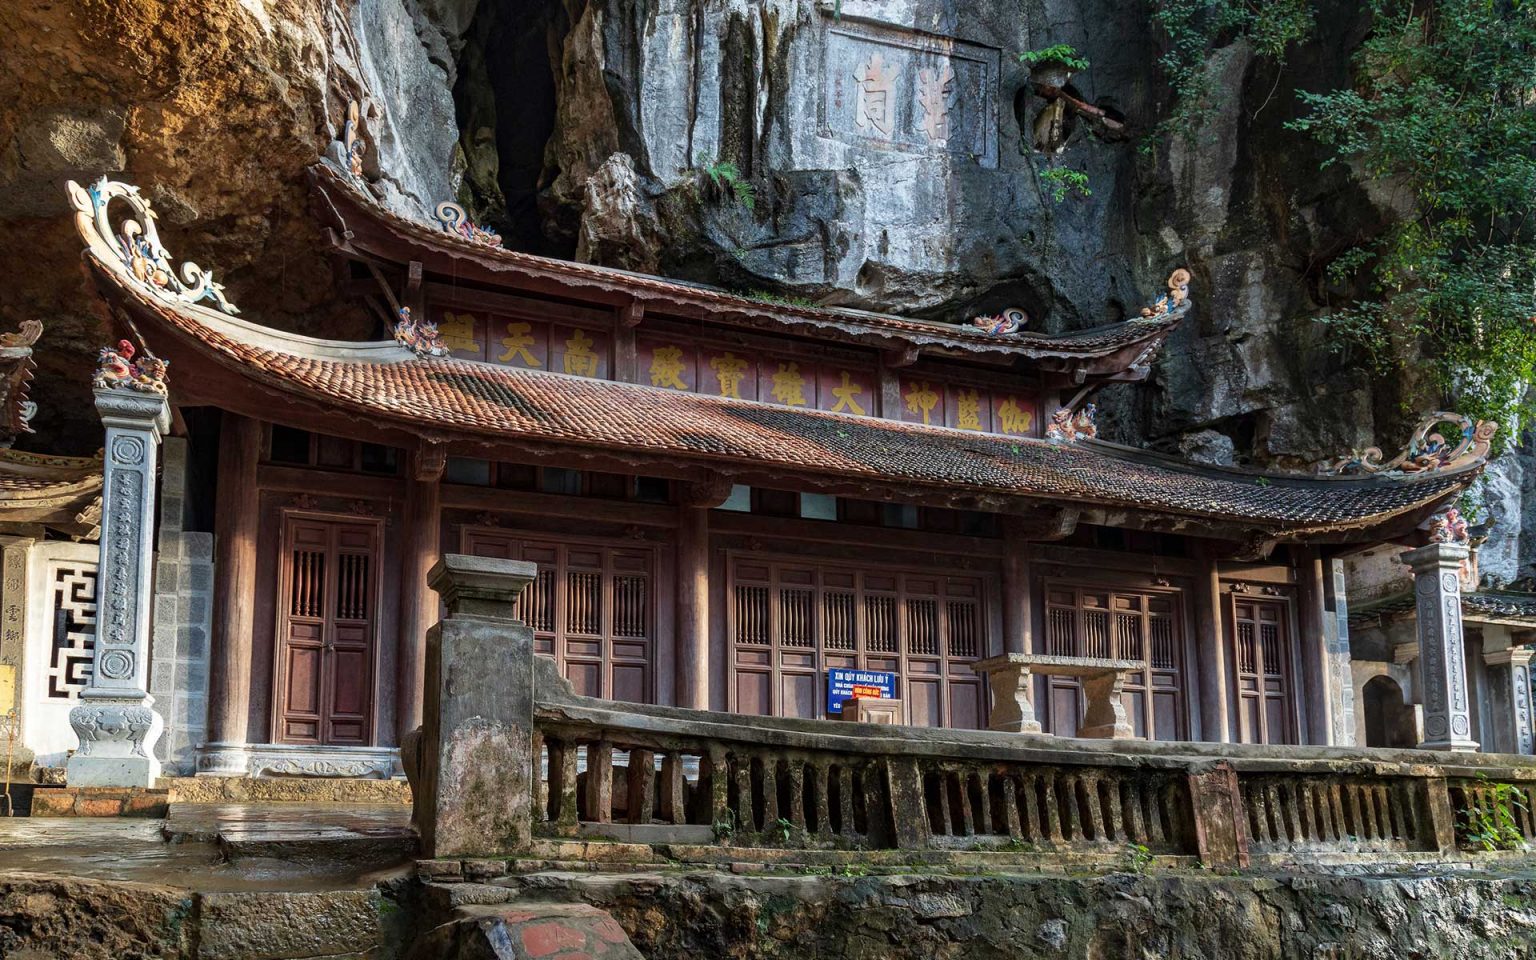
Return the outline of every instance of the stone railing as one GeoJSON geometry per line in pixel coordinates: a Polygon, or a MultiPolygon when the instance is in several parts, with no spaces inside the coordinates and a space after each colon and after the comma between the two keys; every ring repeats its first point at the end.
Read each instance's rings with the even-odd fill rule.
{"type": "Polygon", "coordinates": [[[1536,760],[1520,757],[1330,748],[1064,739],[1020,734],[755,717],[575,697],[550,660],[533,655],[531,630],[512,619],[512,603],[534,572],[531,564],[448,556],[432,573],[449,615],[429,633],[425,725],[406,751],[425,856],[433,858],[521,857],[543,842],[580,837],[729,850],[732,860],[752,859],[751,849],[890,851],[892,857],[966,851],[1081,862],[1151,856],[1197,859],[1210,866],[1239,867],[1254,861],[1390,861],[1476,857],[1495,848],[1536,844],[1536,760]]]}

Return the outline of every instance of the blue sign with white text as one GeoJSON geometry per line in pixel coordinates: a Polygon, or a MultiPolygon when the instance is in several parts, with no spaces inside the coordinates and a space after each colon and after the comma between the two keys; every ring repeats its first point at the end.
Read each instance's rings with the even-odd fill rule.
{"type": "Polygon", "coordinates": [[[853,670],[833,668],[827,673],[828,693],[828,710],[832,713],[841,713],[843,701],[855,697],[870,699],[896,699],[896,674],[890,672],[853,670]]]}

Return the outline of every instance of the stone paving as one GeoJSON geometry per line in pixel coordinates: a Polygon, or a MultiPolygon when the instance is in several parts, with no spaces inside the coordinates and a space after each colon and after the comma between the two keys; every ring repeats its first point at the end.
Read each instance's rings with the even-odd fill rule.
{"type": "Polygon", "coordinates": [[[348,805],[252,804],[174,804],[167,819],[0,818],[0,872],[20,871],[84,878],[142,882],[207,891],[273,889],[358,889],[373,886],[383,874],[407,870],[415,843],[407,807],[391,804],[348,805]]]}

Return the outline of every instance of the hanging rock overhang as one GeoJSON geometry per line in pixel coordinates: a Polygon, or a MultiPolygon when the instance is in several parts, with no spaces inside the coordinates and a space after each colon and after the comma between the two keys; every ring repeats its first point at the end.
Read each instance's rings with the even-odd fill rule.
{"type": "Polygon", "coordinates": [[[427,274],[452,277],[455,281],[609,306],[636,319],[653,314],[876,348],[891,354],[959,357],[1000,364],[1022,364],[1067,384],[1080,385],[1093,380],[1138,380],[1146,377],[1152,357],[1183,320],[1184,310],[1150,318],[1137,318],[1063,334],[1019,333],[998,337],[972,327],[860,311],[764,302],[707,286],[599,266],[548,258],[487,246],[390,212],[328,163],[316,163],[309,168],[317,217],[330,231],[335,253],[359,261],[404,267],[419,263],[427,274]]]}

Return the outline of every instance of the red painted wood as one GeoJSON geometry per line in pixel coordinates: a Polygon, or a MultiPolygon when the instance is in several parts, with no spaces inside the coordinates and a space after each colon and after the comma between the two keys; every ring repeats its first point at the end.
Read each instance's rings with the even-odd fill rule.
{"type": "Polygon", "coordinates": [[[614,547],[603,541],[564,537],[559,540],[496,528],[466,526],[461,533],[462,551],[472,555],[532,561],[538,566],[537,576],[518,599],[518,616],[534,630],[535,652],[552,657],[578,694],[634,702],[655,702],[655,643],[658,606],[656,548],[644,546],[614,547]]]}
{"type": "Polygon", "coordinates": [[[367,745],[371,743],[373,706],[376,684],[375,659],[382,530],[379,521],[354,521],[290,511],[285,513],[281,557],[282,594],[279,605],[275,739],[279,742],[340,745],[367,745]]]}

